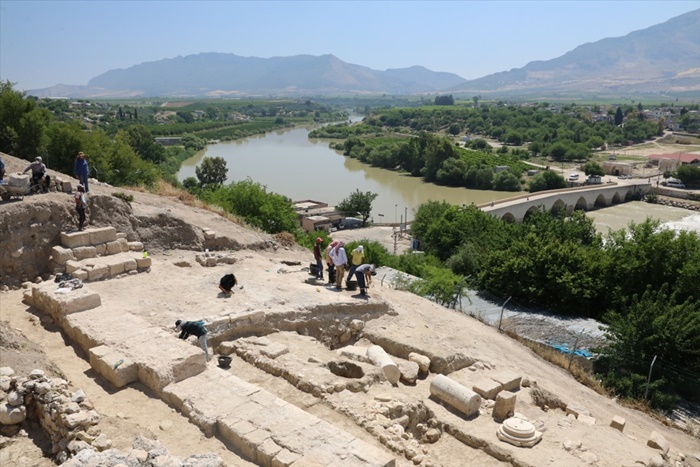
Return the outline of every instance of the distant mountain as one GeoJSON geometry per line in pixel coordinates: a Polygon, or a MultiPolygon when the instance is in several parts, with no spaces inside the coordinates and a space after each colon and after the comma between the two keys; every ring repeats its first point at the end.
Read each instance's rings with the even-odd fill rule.
{"type": "Polygon", "coordinates": [[[434,72],[419,66],[381,71],[347,63],[332,55],[315,56],[307,55],[268,58],[242,57],[234,54],[214,53],[204,53],[144,63],[125,69],[111,70],[90,80],[87,87],[63,88],[57,90],[53,88],[29,92],[38,96],[67,92],[72,96],[88,97],[92,92],[96,96],[104,97],[105,93],[113,92],[123,96],[178,96],[301,95],[362,94],[368,93],[407,94],[438,91],[466,82],[463,78],[451,73],[434,72]]]}
{"type": "Polygon", "coordinates": [[[588,93],[623,92],[677,92],[700,91],[700,10],[695,10],[648,28],[630,33],[623,37],[609,38],[582,45],[558,58],[545,61],[534,61],[521,68],[493,74],[455,86],[449,90],[455,92],[479,92],[536,93],[545,94],[562,93],[570,95],[574,92],[588,93]]]}
{"type": "Polygon", "coordinates": [[[535,96],[539,98],[591,95],[617,95],[631,93],[660,94],[692,93],[700,95],[700,10],[695,10],[657,25],[616,38],[608,38],[582,45],[558,58],[531,62],[524,67],[468,81],[452,73],[434,72],[420,66],[382,71],[344,62],[333,55],[260,58],[220,53],[204,53],[143,63],[124,69],[111,70],[90,80],[87,86],[60,85],[45,89],[29,91],[31,95],[42,97],[105,98],[112,97],[129,97],[268,96],[311,96],[315,95],[451,93],[535,96]]]}

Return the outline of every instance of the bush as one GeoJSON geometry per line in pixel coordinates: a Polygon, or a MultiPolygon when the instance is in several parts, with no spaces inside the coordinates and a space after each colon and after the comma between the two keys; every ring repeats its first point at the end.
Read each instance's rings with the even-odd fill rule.
{"type": "Polygon", "coordinates": [[[130,204],[134,199],[133,195],[128,195],[122,192],[115,192],[111,194],[113,196],[123,200],[124,201],[130,204]]]}

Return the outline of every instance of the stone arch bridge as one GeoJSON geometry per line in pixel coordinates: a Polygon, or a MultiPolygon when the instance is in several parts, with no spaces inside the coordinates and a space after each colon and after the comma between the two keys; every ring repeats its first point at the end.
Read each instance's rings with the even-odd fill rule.
{"type": "Polygon", "coordinates": [[[651,184],[647,183],[617,184],[608,184],[602,185],[587,186],[538,192],[532,194],[519,196],[492,203],[479,205],[480,209],[503,220],[511,222],[521,222],[531,213],[541,208],[555,214],[562,211],[569,213],[579,209],[587,211],[622,203],[628,201],[639,199],[640,195],[647,193],[651,190],[651,184]]]}

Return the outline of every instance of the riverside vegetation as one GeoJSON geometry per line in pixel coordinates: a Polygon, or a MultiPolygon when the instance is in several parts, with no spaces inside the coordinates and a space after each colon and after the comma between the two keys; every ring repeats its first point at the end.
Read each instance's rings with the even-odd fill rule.
{"type": "MultiPolygon", "coordinates": [[[[680,395],[697,401],[700,390],[700,309],[696,284],[700,283],[700,241],[694,233],[661,231],[651,220],[604,237],[595,233],[591,221],[578,211],[569,219],[538,212],[521,225],[507,224],[470,206],[451,206],[445,203],[428,203],[419,207],[411,232],[424,243],[425,253],[393,256],[376,242],[364,242],[367,262],[394,267],[422,279],[408,286],[416,293],[447,305],[461,283],[562,313],[595,317],[609,323],[608,345],[600,349],[599,377],[618,395],[641,399],[648,390],[650,405],[670,409],[680,395]],[[645,383],[652,356],[658,356],[650,386],[645,383]]],[[[586,159],[596,145],[612,141],[645,139],[659,133],[659,126],[632,116],[623,129],[610,122],[599,126],[585,120],[585,110],[572,105],[571,112],[554,113],[543,104],[532,109],[484,104],[477,108],[439,107],[388,109],[375,112],[360,125],[327,126],[311,135],[345,139],[334,146],[369,163],[400,169],[436,182],[466,186],[467,181],[483,188],[520,189],[523,161],[538,151],[554,159],[586,159]],[[483,138],[468,140],[468,150],[456,147],[444,133],[455,134],[465,130],[503,139],[507,145],[529,140],[528,149],[504,146],[493,154],[483,138]],[[509,165],[508,180],[493,178],[493,165],[509,165]],[[520,127],[521,140],[511,136],[520,127]]],[[[163,186],[162,180],[178,185],[173,175],[181,162],[214,138],[237,138],[294,123],[340,119],[343,112],[309,101],[183,103],[161,126],[156,119],[162,108],[158,102],[139,106],[108,104],[102,116],[90,124],[69,118],[66,101],[37,101],[14,90],[9,82],[0,87],[0,150],[27,159],[42,153],[52,169],[70,173],[76,152],[87,152],[95,178],[113,185],[163,186]],[[164,148],[153,141],[155,135],[182,135],[182,146],[164,148]]],[[[195,179],[184,181],[189,192],[204,202],[219,206],[253,226],[310,247],[316,235],[301,232],[289,200],[250,179],[224,186],[226,165],[206,158],[195,179]]]]}

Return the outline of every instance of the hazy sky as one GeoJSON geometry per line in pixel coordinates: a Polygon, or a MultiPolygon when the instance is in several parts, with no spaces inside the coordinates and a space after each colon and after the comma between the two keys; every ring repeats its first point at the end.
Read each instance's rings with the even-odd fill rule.
{"type": "Polygon", "coordinates": [[[120,1],[0,0],[0,80],[11,80],[22,91],[62,84],[85,85],[92,78],[111,69],[126,68],[144,62],[205,52],[218,52],[259,57],[332,54],[346,62],[381,70],[421,65],[433,71],[452,72],[469,79],[524,66],[530,61],[556,58],[579,45],[609,37],[617,37],[651,26],[700,7],[700,0],[670,1],[451,1],[254,1],[120,1]]]}

